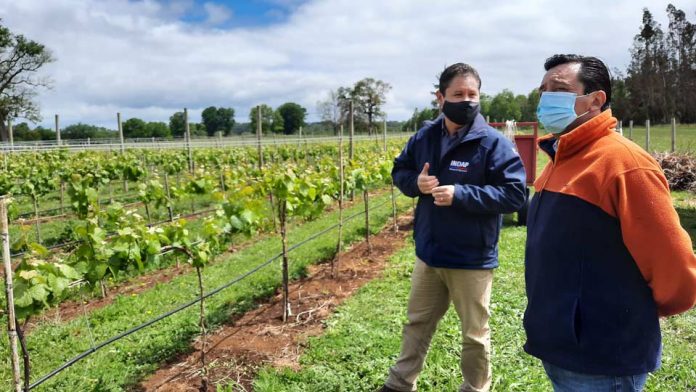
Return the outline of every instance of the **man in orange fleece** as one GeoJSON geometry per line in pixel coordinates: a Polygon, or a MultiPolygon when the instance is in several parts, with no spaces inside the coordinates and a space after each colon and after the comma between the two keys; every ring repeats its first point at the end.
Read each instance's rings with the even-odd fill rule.
{"type": "Polygon", "coordinates": [[[537,113],[539,120],[550,134],[540,139],[538,146],[552,158],[534,184],[536,189],[528,215],[528,233],[525,261],[528,304],[524,318],[527,339],[525,351],[541,360],[555,391],[642,391],[648,373],[660,367],[661,337],[658,318],[687,311],[696,304],[696,260],[689,235],[680,225],[665,177],[656,161],[638,146],[615,132],[616,122],[609,107],[611,100],[611,80],[606,66],[598,58],[573,55],[556,55],[546,60],[537,113]]]}

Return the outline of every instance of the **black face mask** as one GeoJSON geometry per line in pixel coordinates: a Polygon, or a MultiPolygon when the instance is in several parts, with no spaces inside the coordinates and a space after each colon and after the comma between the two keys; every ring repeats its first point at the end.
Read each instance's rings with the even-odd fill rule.
{"type": "Polygon", "coordinates": [[[442,111],[447,118],[456,124],[462,126],[470,124],[478,114],[480,110],[479,102],[466,101],[456,102],[444,101],[442,111]]]}

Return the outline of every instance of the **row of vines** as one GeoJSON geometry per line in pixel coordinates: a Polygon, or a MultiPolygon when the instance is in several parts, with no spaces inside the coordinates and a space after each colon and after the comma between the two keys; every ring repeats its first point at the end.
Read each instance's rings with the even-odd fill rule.
{"type": "Polygon", "coordinates": [[[194,151],[194,168],[189,167],[186,153],[181,151],[106,153],[86,152],[71,154],[64,151],[4,156],[0,173],[0,195],[6,195],[10,223],[20,230],[11,243],[12,252],[22,257],[14,260],[14,290],[15,322],[24,355],[25,383],[29,380],[30,364],[21,329],[30,318],[63,301],[77,290],[92,290],[106,296],[107,281],[167,266],[169,254],[191,265],[199,275],[200,327],[205,340],[202,268],[231,245],[234,240],[254,233],[279,231],[284,254],[282,267],[286,317],[291,313],[288,298],[287,234],[289,220],[313,220],[335,202],[342,210],[344,199],[362,193],[369,226],[369,191],[390,185],[391,162],[402,141],[383,146],[367,143],[357,145],[354,159],[343,159],[344,146],[324,145],[296,147],[280,146],[265,150],[261,166],[255,149],[199,150],[194,151]],[[62,213],[53,217],[55,221],[66,220],[61,238],[66,241],[51,249],[42,244],[39,229],[34,236],[21,212],[31,208],[36,228],[41,214],[38,206],[41,200],[56,199],[59,195],[62,213]],[[206,198],[211,201],[208,211],[188,217],[174,207],[194,203],[197,198],[206,198]],[[133,190],[135,203],[125,203],[113,193],[127,195],[133,190]],[[160,213],[166,218],[155,222],[160,213]]]}

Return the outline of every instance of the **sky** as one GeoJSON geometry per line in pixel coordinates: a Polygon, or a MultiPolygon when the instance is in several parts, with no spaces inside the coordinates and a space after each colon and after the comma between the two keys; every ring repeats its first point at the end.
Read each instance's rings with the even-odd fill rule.
{"type": "MultiPolygon", "coordinates": [[[[0,0],[0,22],[15,32],[48,46],[56,61],[41,69],[40,76],[51,79],[51,90],[40,90],[37,98],[46,126],[52,126],[53,114],[60,114],[62,126],[79,122],[115,128],[117,111],[126,119],[136,117],[149,121],[167,121],[173,113],[188,107],[192,121],[200,121],[200,111],[209,106],[234,107],[237,122],[247,122],[250,107],[263,103],[276,107],[286,102],[297,102],[308,110],[308,121],[318,121],[317,103],[338,87],[349,86],[368,76],[391,84],[384,109],[388,120],[407,120],[416,108],[428,107],[436,77],[449,63],[466,62],[480,71],[483,92],[493,95],[507,88],[518,94],[527,94],[541,83],[544,59],[556,53],[575,53],[600,57],[612,69],[625,70],[630,60],[629,50],[641,24],[643,7],[647,7],[666,31],[668,1],[648,0],[588,0],[580,2],[541,0],[513,1],[427,0],[249,0],[245,1],[159,0],[0,0]]],[[[679,0],[671,3],[686,12],[689,21],[696,22],[696,0],[679,0]]]]}

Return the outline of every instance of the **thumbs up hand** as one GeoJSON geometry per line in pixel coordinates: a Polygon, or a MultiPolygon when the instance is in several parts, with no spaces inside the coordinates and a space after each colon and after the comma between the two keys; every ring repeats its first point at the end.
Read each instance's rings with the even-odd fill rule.
{"type": "Polygon", "coordinates": [[[417,179],[417,184],[419,189],[421,193],[426,194],[431,194],[433,188],[437,187],[439,184],[438,178],[434,176],[430,176],[428,172],[429,168],[429,164],[427,161],[424,165],[422,170],[417,179]]]}

